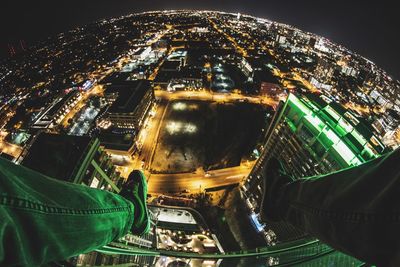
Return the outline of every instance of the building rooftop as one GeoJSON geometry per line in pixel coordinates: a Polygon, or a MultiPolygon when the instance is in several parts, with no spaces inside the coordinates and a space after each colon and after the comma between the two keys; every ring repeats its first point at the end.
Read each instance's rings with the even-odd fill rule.
{"type": "Polygon", "coordinates": [[[50,177],[66,181],[71,181],[76,166],[80,164],[85,153],[92,143],[92,138],[84,136],[77,136],[61,135],[46,133],[41,133],[34,141],[34,142],[30,148],[28,153],[21,163],[21,165],[39,172],[50,177]]]}
{"type": "Polygon", "coordinates": [[[79,91],[75,90],[72,90],[67,93],[68,94],[63,95],[59,98],[60,100],[55,104],[46,112],[46,116],[50,118],[53,118],[62,107],[65,104],[74,96],[79,94],[79,91]]]}
{"type": "Polygon", "coordinates": [[[124,83],[129,77],[129,73],[123,72],[113,72],[113,73],[109,75],[99,82],[102,84],[107,84],[124,83]]]}
{"type": "Polygon", "coordinates": [[[254,80],[257,82],[267,82],[276,84],[280,84],[279,83],[278,79],[274,76],[273,75],[269,69],[265,69],[263,70],[256,70],[254,73],[254,80]]]}
{"type": "Polygon", "coordinates": [[[189,68],[185,67],[178,71],[179,70],[173,71],[170,70],[166,71],[160,71],[157,76],[155,80],[155,82],[163,83],[164,82],[168,82],[173,79],[200,79],[202,78],[201,69],[197,68],[189,68]]]}
{"type": "Polygon", "coordinates": [[[160,68],[161,70],[165,71],[169,71],[169,70],[173,71],[178,70],[179,67],[181,63],[179,62],[181,61],[165,61],[160,68]]]}
{"type": "Polygon", "coordinates": [[[132,134],[116,134],[109,131],[107,132],[102,132],[98,137],[102,145],[107,149],[126,151],[130,151],[129,150],[134,144],[134,139],[132,134]]]}
{"type": "Polygon", "coordinates": [[[149,81],[145,80],[138,80],[136,81],[126,82],[122,84],[108,86],[104,94],[118,94],[118,96],[109,109],[108,112],[113,113],[133,113],[144,97],[148,91],[152,89],[149,81]]]}

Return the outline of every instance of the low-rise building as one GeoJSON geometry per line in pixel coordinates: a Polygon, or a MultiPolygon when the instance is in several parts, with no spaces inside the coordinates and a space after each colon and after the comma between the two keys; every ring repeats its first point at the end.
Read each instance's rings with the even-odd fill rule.
{"type": "Polygon", "coordinates": [[[146,116],[155,102],[155,97],[153,89],[149,81],[145,80],[138,80],[136,81],[126,82],[121,84],[108,86],[105,92],[106,99],[111,104],[108,110],[108,117],[115,128],[132,129],[138,131],[144,122],[146,116]]]}
{"type": "Polygon", "coordinates": [[[80,91],[76,90],[71,90],[66,94],[62,94],[58,97],[42,112],[38,115],[31,128],[41,129],[48,128],[52,128],[60,123],[81,98],[82,97],[80,91]]]}

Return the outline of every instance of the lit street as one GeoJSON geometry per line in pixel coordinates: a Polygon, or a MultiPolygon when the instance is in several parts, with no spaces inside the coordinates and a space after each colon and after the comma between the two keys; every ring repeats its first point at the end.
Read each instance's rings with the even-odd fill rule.
{"type": "Polygon", "coordinates": [[[149,180],[148,185],[150,193],[162,193],[166,194],[171,193],[180,193],[186,190],[191,193],[199,193],[208,188],[223,186],[239,183],[249,174],[252,164],[248,166],[241,166],[217,170],[209,171],[207,176],[203,170],[198,170],[194,173],[172,174],[151,174],[149,180]]]}
{"type": "Polygon", "coordinates": [[[170,92],[158,90],[155,93],[157,97],[170,100],[170,101],[175,100],[188,99],[192,100],[213,101],[224,103],[234,102],[241,101],[246,101],[250,103],[258,104],[262,104],[272,106],[276,106],[279,102],[267,96],[259,96],[255,97],[249,96],[233,93],[214,93],[207,90],[195,91],[182,91],[170,92]]]}

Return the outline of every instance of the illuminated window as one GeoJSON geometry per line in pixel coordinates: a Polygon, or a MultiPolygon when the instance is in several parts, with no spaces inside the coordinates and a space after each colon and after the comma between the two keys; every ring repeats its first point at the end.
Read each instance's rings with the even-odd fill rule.
{"type": "Polygon", "coordinates": [[[361,163],[358,159],[355,161],[352,160],[356,157],[354,153],[348,148],[344,142],[340,140],[337,144],[333,146],[334,148],[338,153],[346,162],[349,165],[353,165],[354,162],[358,162],[361,163]]]}

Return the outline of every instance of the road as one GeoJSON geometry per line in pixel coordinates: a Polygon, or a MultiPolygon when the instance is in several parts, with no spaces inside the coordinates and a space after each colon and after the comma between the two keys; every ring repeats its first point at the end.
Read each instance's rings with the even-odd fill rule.
{"type": "Polygon", "coordinates": [[[157,104],[153,116],[149,116],[146,120],[142,128],[139,133],[139,136],[137,142],[139,148],[140,146],[140,154],[136,153],[132,155],[132,159],[125,158],[125,163],[123,166],[119,166],[118,169],[121,173],[121,176],[126,178],[132,170],[139,169],[144,170],[147,178],[150,174],[149,170],[151,163],[152,157],[155,150],[160,128],[166,112],[168,104],[168,101],[164,100],[157,104]],[[142,167],[142,161],[144,161],[144,165],[142,167]]]}
{"type": "Polygon", "coordinates": [[[157,109],[156,113],[147,127],[147,128],[143,134],[145,135],[140,155],[140,160],[145,162],[143,168],[147,171],[150,167],[154,152],[156,147],[161,126],[165,116],[168,106],[168,102],[163,102],[157,105],[157,109]]]}
{"type": "MultiPolygon", "coordinates": [[[[248,55],[247,50],[240,46],[234,38],[228,34],[223,30],[210,18],[208,18],[209,21],[212,27],[218,32],[224,36],[225,36],[226,39],[231,42],[231,43],[240,54],[245,57],[248,55]]],[[[229,26],[225,25],[223,26],[227,27],[229,26]]]]}
{"type": "Polygon", "coordinates": [[[150,193],[178,193],[188,189],[192,193],[199,193],[205,189],[239,183],[249,174],[254,163],[252,161],[248,166],[243,165],[235,167],[209,171],[207,177],[205,173],[202,169],[198,169],[195,173],[169,174],[150,174],[148,181],[148,188],[150,193]]]}
{"type": "Polygon", "coordinates": [[[183,91],[169,92],[160,90],[156,90],[155,93],[156,97],[167,100],[171,101],[176,100],[192,100],[211,101],[225,103],[230,102],[234,102],[245,101],[249,103],[269,105],[270,106],[277,106],[280,100],[276,100],[267,96],[245,96],[240,94],[230,93],[219,93],[211,92],[207,90],[193,91],[183,91]]]}

